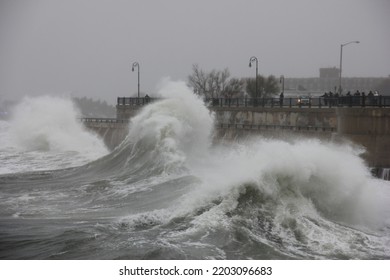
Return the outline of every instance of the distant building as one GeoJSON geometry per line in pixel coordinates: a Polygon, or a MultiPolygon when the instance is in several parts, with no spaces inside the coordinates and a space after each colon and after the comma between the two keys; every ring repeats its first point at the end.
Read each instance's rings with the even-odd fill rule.
{"type": "MultiPolygon", "coordinates": [[[[331,91],[336,92],[338,88],[339,82],[339,68],[334,67],[332,68],[320,68],[319,70],[320,74],[319,77],[301,78],[285,78],[285,90],[292,92],[296,91],[298,92],[305,91],[314,94],[327,92],[331,91]]],[[[371,90],[375,90],[389,77],[342,77],[342,83],[343,93],[349,91],[353,92],[357,90],[362,91],[368,92],[371,90]]]]}
{"type": "Polygon", "coordinates": [[[332,68],[321,68],[319,69],[320,75],[320,79],[338,78],[339,78],[340,71],[339,68],[334,67],[332,68]]]}

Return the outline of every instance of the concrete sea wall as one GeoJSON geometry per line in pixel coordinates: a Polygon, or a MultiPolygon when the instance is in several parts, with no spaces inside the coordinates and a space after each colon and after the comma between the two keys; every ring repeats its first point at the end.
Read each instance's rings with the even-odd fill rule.
{"type": "MultiPolygon", "coordinates": [[[[335,141],[347,140],[364,147],[366,151],[362,156],[366,161],[368,165],[373,167],[390,168],[390,108],[370,107],[343,107],[323,108],[275,107],[271,108],[255,107],[210,107],[215,114],[216,119],[215,136],[219,139],[233,139],[249,137],[253,135],[262,135],[266,137],[282,138],[301,137],[309,137],[335,141]]],[[[125,138],[128,132],[128,119],[135,115],[141,106],[117,106],[117,119],[108,121],[84,121],[86,126],[99,134],[104,140],[108,147],[113,148],[125,138]],[[124,116],[127,120],[121,120],[124,116]]]]}
{"type": "Polygon", "coordinates": [[[365,147],[366,151],[364,157],[370,166],[379,167],[390,167],[390,108],[339,108],[336,110],[337,118],[338,134],[348,139],[365,147]]]}
{"type": "Polygon", "coordinates": [[[216,130],[216,134],[219,138],[232,139],[260,134],[266,137],[282,138],[301,137],[309,137],[335,141],[339,141],[348,140],[355,144],[363,147],[366,151],[362,156],[367,162],[369,166],[376,167],[390,167],[390,108],[384,108],[296,108],[239,108],[233,107],[229,108],[224,107],[220,108],[213,108],[215,112],[217,121],[216,130]]]}
{"type": "Polygon", "coordinates": [[[105,144],[108,148],[112,150],[116,147],[125,139],[128,134],[129,130],[129,123],[127,120],[105,119],[91,118],[81,119],[85,127],[98,135],[102,138],[105,144]]]}

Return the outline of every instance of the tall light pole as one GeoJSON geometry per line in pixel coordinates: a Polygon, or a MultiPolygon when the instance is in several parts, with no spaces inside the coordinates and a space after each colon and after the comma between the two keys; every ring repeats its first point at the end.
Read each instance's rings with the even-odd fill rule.
{"type": "Polygon", "coordinates": [[[350,44],[355,43],[357,44],[361,42],[357,41],[352,41],[350,42],[346,42],[348,43],[341,44],[340,51],[340,61],[339,78],[339,93],[341,96],[342,90],[342,61],[343,47],[350,44]]]}
{"type": "Polygon", "coordinates": [[[134,68],[137,67],[138,71],[138,99],[140,96],[140,67],[138,62],[134,62],[132,65],[132,72],[134,72],[134,68]]]}
{"type": "Polygon", "coordinates": [[[252,62],[256,62],[256,75],[255,80],[256,88],[255,93],[256,91],[256,98],[258,98],[258,61],[257,57],[253,56],[252,56],[249,61],[249,67],[253,66],[252,65],[252,62]]]}
{"type": "Polygon", "coordinates": [[[284,75],[281,75],[280,79],[280,83],[282,83],[282,92],[284,95],[284,75]]]}

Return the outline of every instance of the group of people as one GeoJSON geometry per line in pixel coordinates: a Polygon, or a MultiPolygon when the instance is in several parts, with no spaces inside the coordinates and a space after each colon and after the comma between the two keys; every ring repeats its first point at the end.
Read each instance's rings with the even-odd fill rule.
{"type": "MultiPolygon", "coordinates": [[[[322,101],[325,106],[332,106],[347,105],[351,106],[353,105],[370,106],[380,104],[379,101],[380,94],[376,91],[371,91],[367,94],[363,91],[362,93],[358,90],[353,94],[349,91],[344,95],[339,93],[327,92],[320,96],[320,105],[322,101]]],[[[283,107],[284,94],[282,91],[279,96],[279,105],[283,107]]]]}
{"type": "Polygon", "coordinates": [[[364,92],[360,92],[358,89],[353,95],[349,90],[345,95],[337,93],[334,93],[330,91],[329,93],[325,92],[325,93],[319,97],[322,97],[324,101],[325,105],[341,105],[345,104],[354,105],[360,104],[361,105],[375,105],[377,101],[377,97],[381,96],[380,95],[376,90],[375,92],[371,91],[367,94],[363,91],[364,92]]]}

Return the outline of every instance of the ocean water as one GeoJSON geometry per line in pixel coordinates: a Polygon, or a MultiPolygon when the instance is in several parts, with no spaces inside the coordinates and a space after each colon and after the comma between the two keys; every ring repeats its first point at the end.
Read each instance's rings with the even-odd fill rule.
{"type": "Polygon", "coordinates": [[[369,169],[353,147],[314,139],[286,140],[255,138],[235,143],[212,142],[214,118],[205,105],[181,82],[165,81],[159,93],[166,99],[146,106],[131,122],[129,134],[119,147],[110,153],[96,136],[85,131],[77,120],[78,112],[69,100],[50,97],[26,98],[16,109],[10,121],[0,121],[0,259],[390,259],[390,186],[388,182],[372,177],[369,169]]]}

